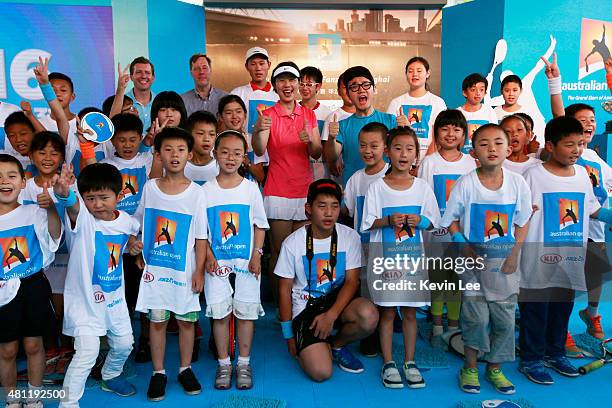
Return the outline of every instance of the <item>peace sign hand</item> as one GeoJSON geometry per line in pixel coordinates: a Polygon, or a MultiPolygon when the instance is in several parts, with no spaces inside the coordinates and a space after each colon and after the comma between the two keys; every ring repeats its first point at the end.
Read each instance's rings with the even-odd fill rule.
{"type": "Polygon", "coordinates": [[[545,64],[546,65],[545,72],[546,77],[549,79],[560,77],[560,71],[557,62],[557,56],[556,52],[554,52],[552,58],[552,62],[549,62],[548,59],[543,56],[542,55],[541,59],[545,64]]]}
{"type": "Polygon", "coordinates": [[[125,67],[122,71],[120,63],[118,63],[118,78],[117,89],[120,90],[125,90],[130,80],[129,67],[129,65],[125,67]]]}
{"type": "Polygon", "coordinates": [[[49,58],[43,58],[39,56],[38,61],[38,65],[33,69],[36,79],[40,85],[44,85],[49,83],[48,68],[49,58]]]}

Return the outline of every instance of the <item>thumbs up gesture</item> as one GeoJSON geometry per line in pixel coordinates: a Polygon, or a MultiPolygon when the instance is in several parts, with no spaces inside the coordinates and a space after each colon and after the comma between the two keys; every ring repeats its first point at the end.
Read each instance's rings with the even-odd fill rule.
{"type": "Polygon", "coordinates": [[[310,121],[304,120],[303,124],[304,128],[300,131],[299,136],[301,142],[307,145],[310,141],[311,136],[310,135],[312,127],[311,126],[309,122],[310,121]]]}
{"type": "Polygon", "coordinates": [[[46,180],[43,184],[43,189],[42,193],[38,194],[37,197],[37,204],[38,204],[40,208],[47,209],[53,206],[54,204],[50,194],[48,190],[51,186],[52,188],[52,183],[46,180]]]}
{"type": "Polygon", "coordinates": [[[337,120],[337,115],[334,113],[331,121],[328,128],[329,130],[329,139],[334,139],[338,136],[339,132],[339,123],[337,120]]]}
{"type": "Polygon", "coordinates": [[[400,127],[409,126],[409,122],[407,117],[404,113],[403,106],[400,106],[396,120],[397,122],[397,126],[400,127]]]}
{"type": "Polygon", "coordinates": [[[264,108],[260,107],[257,109],[258,113],[258,117],[257,121],[255,125],[255,129],[258,131],[266,131],[270,129],[272,121],[272,118],[263,114],[264,108]]]}

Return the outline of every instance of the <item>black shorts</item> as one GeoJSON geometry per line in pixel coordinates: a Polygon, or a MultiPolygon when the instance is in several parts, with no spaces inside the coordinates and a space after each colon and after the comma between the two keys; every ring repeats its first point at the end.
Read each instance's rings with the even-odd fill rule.
{"type": "MultiPolygon", "coordinates": [[[[331,308],[336,301],[338,290],[334,293],[329,293],[326,298],[321,307],[315,308],[307,306],[304,310],[293,319],[292,327],[296,344],[296,351],[298,356],[302,350],[311,345],[319,343],[327,343],[331,337],[324,339],[319,338],[314,335],[314,330],[310,329],[312,323],[316,316],[325,312],[331,308]]],[[[334,329],[340,329],[342,325],[340,317],[334,322],[334,329]]]]}
{"type": "Polygon", "coordinates": [[[130,312],[134,310],[136,305],[139,291],[140,282],[143,272],[144,271],[136,266],[136,261],[137,257],[133,256],[128,253],[123,253],[123,265],[125,284],[125,289],[126,303],[130,312]]]}
{"type": "Polygon", "coordinates": [[[55,318],[53,308],[51,301],[51,289],[49,281],[42,271],[28,277],[21,279],[20,287],[14,299],[4,306],[0,307],[0,343],[5,343],[19,340],[24,337],[41,337],[50,333],[50,329],[55,318]]]}

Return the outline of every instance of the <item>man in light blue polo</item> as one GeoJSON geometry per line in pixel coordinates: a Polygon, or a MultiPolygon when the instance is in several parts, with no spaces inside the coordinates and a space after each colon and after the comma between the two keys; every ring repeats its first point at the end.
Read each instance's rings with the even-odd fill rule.
{"type": "Polygon", "coordinates": [[[189,60],[190,70],[194,83],[194,88],[186,92],[181,95],[188,115],[190,115],[194,112],[203,110],[211,113],[217,116],[219,102],[221,98],[228,94],[225,91],[212,87],[212,61],[206,54],[194,54],[189,60]]]}
{"type": "Polygon", "coordinates": [[[150,60],[142,56],[134,59],[130,65],[130,74],[133,84],[133,88],[126,95],[132,98],[134,106],[138,112],[140,118],[143,123],[143,134],[146,134],[151,125],[151,107],[155,94],[151,91],[151,87],[155,79],[154,67],[150,60]]]}

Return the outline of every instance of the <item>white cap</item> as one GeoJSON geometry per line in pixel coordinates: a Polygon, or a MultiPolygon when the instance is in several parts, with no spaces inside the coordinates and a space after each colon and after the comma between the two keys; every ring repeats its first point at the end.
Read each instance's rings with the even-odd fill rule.
{"type": "Polygon", "coordinates": [[[272,80],[285,73],[293,74],[296,78],[300,78],[300,74],[298,70],[295,68],[291,66],[284,65],[279,67],[278,67],[273,71],[272,76],[272,80]]]}
{"type": "Polygon", "coordinates": [[[247,61],[252,57],[256,55],[260,54],[264,56],[269,60],[269,56],[267,50],[263,48],[259,47],[253,47],[248,50],[247,51],[245,57],[245,61],[247,61]]]}

